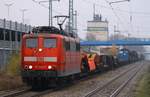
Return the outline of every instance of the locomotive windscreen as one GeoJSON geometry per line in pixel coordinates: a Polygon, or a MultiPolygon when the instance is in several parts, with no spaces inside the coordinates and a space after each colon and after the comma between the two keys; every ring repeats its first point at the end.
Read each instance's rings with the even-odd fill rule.
{"type": "Polygon", "coordinates": [[[38,45],[38,39],[36,38],[27,38],[26,41],[26,47],[29,48],[36,48],[38,45]]]}
{"type": "Polygon", "coordinates": [[[45,40],[44,38],[44,47],[47,48],[55,48],[56,46],[56,39],[50,39],[46,38],[45,40]]]}

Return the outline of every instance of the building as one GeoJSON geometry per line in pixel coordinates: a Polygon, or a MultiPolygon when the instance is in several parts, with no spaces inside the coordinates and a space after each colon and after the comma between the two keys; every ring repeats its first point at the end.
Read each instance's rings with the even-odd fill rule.
{"type": "Polygon", "coordinates": [[[93,40],[104,41],[108,40],[109,33],[108,30],[108,21],[106,20],[103,21],[102,18],[102,16],[97,14],[96,16],[95,14],[92,21],[88,21],[87,24],[87,39],[89,40],[93,40]]]}
{"type": "MultiPolygon", "coordinates": [[[[108,21],[106,20],[102,20],[102,16],[97,14],[96,15],[94,11],[93,19],[92,21],[88,21],[87,24],[87,40],[92,41],[105,41],[109,40],[109,36],[108,21]]],[[[100,52],[100,54],[112,54],[115,52],[113,51],[112,53],[112,47],[108,47],[102,46],[100,47],[91,47],[91,48],[100,52]]]]}
{"type": "Polygon", "coordinates": [[[6,19],[0,19],[0,69],[3,69],[7,63],[10,55],[11,55],[13,51],[18,52],[20,49],[20,42],[22,38],[23,33],[25,33],[31,31],[32,27],[29,25],[24,24],[11,21],[7,21],[6,19]]]}

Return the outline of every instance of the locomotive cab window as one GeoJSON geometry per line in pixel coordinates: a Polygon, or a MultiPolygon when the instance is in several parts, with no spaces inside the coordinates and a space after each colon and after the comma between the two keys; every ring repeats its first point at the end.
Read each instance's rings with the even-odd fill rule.
{"type": "Polygon", "coordinates": [[[33,39],[27,38],[26,41],[26,47],[29,48],[37,48],[38,44],[38,42],[37,38],[31,38],[33,39]]]}
{"type": "Polygon", "coordinates": [[[50,39],[46,38],[48,39],[44,39],[44,47],[47,48],[56,48],[56,39],[50,39]]]}

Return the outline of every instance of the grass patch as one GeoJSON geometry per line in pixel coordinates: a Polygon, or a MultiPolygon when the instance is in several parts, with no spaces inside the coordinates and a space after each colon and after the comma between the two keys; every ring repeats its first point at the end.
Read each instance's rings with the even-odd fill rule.
{"type": "Polygon", "coordinates": [[[13,53],[8,62],[6,69],[6,74],[9,74],[7,75],[13,76],[20,75],[20,65],[21,61],[20,63],[21,58],[20,60],[20,54],[18,53],[13,53]]]}
{"type": "Polygon", "coordinates": [[[135,97],[150,97],[150,68],[149,68],[148,72],[144,74],[144,75],[139,82],[137,88],[135,92],[135,97]]]}
{"type": "Polygon", "coordinates": [[[8,63],[6,69],[4,71],[0,72],[0,90],[5,90],[14,89],[19,87],[24,86],[20,75],[20,54],[18,53],[13,53],[10,57],[8,61],[8,63]]]}

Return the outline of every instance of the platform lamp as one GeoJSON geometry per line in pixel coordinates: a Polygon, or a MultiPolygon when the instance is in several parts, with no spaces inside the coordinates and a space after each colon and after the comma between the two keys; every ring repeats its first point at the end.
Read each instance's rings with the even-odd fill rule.
{"type": "Polygon", "coordinates": [[[29,9],[21,9],[22,15],[22,22],[24,25],[24,20],[25,12],[29,9]]]}
{"type": "Polygon", "coordinates": [[[10,7],[14,4],[12,3],[8,4],[5,4],[6,8],[7,6],[7,11],[8,19],[10,19],[10,7]]]}

